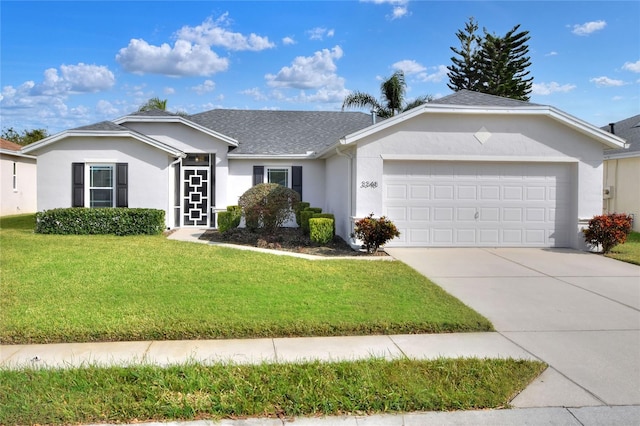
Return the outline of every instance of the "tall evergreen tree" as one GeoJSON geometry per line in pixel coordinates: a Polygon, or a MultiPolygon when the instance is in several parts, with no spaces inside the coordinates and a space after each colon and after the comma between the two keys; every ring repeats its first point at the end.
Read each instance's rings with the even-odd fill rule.
{"type": "Polygon", "coordinates": [[[481,91],[480,84],[480,79],[478,67],[478,51],[482,38],[475,34],[478,29],[478,25],[474,18],[470,17],[466,25],[464,30],[458,30],[456,36],[460,42],[460,48],[449,47],[457,56],[451,57],[452,65],[447,67],[449,80],[448,87],[455,91],[463,89],[477,91],[481,91]]]}
{"type": "Polygon", "coordinates": [[[502,37],[486,33],[479,56],[479,66],[482,83],[482,92],[494,95],[527,101],[531,92],[533,77],[528,77],[530,73],[527,69],[531,64],[528,54],[528,47],[527,42],[530,38],[527,31],[518,32],[520,25],[517,25],[502,37]]]}
{"type": "Polygon", "coordinates": [[[533,77],[529,77],[530,73],[527,69],[531,64],[528,54],[528,47],[527,42],[530,38],[527,31],[518,32],[520,25],[514,27],[502,37],[490,34],[484,29],[484,38],[475,35],[479,25],[471,17],[463,30],[459,30],[456,35],[461,44],[460,48],[450,47],[457,56],[451,57],[452,65],[447,67],[449,80],[448,87],[455,91],[466,89],[499,96],[528,101],[532,86],[533,77]]]}

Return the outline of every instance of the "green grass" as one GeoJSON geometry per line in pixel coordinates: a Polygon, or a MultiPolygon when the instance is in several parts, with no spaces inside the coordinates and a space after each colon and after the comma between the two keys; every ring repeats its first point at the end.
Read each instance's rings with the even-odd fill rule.
{"type": "Polygon", "coordinates": [[[608,257],[634,264],[640,265],[640,232],[631,232],[624,244],[618,245],[613,248],[611,252],[606,255],[608,257]]]}
{"type": "Polygon", "coordinates": [[[490,322],[401,262],[344,260],[314,261],[169,240],[161,236],[69,236],[33,234],[33,215],[0,218],[0,295],[0,342],[7,344],[66,342],[189,339],[379,334],[492,330],[490,322]]]}
{"type": "Polygon", "coordinates": [[[81,424],[109,422],[128,422],[255,417],[277,417],[387,413],[418,411],[481,409],[505,407],[514,396],[544,370],[545,364],[538,362],[511,360],[487,360],[469,359],[422,361],[404,359],[392,361],[373,359],[355,362],[282,364],[247,366],[221,364],[206,366],[190,364],[163,368],[149,366],[52,370],[0,370],[0,424],[81,424]]]}

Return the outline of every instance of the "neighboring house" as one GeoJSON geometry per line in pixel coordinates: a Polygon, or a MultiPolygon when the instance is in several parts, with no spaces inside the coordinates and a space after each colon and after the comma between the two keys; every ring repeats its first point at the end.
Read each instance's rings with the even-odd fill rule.
{"type": "Polygon", "coordinates": [[[36,180],[37,173],[36,166],[36,157],[21,153],[21,146],[10,141],[0,138],[0,216],[10,215],[35,212],[37,207],[36,180]]]}
{"type": "Polygon", "coordinates": [[[640,114],[602,128],[626,140],[629,145],[629,149],[618,149],[605,152],[604,159],[604,176],[603,209],[604,213],[623,213],[632,215],[634,219],[633,224],[633,231],[640,232],[640,114]]]}
{"type": "Polygon", "coordinates": [[[299,191],[303,200],[336,216],[336,232],[348,242],[355,219],[371,214],[389,216],[403,233],[388,246],[481,246],[584,247],[580,230],[589,218],[601,212],[603,148],[614,149],[625,146],[622,139],[554,108],[467,91],[460,91],[375,124],[370,115],[356,112],[264,111],[215,110],[184,117],[160,111],[137,113],[116,120],[65,131],[26,147],[23,152],[38,155],[38,208],[122,206],[165,209],[168,227],[215,227],[215,212],[237,203],[240,196],[255,183],[279,182],[299,191]]]}

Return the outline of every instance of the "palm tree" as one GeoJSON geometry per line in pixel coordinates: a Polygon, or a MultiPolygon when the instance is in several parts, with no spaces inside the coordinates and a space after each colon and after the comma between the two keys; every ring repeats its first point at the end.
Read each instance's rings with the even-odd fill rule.
{"type": "Polygon", "coordinates": [[[434,98],[430,95],[421,96],[408,103],[405,104],[406,84],[403,70],[398,70],[392,76],[381,83],[381,92],[382,100],[379,101],[369,94],[362,92],[356,91],[348,95],[343,101],[342,110],[353,107],[358,108],[369,107],[381,118],[388,118],[428,102],[434,98]]]}
{"type": "Polygon", "coordinates": [[[157,97],[156,97],[149,99],[145,104],[141,105],[138,111],[141,112],[155,110],[160,110],[165,111],[167,106],[167,101],[166,99],[162,100],[157,97]]]}

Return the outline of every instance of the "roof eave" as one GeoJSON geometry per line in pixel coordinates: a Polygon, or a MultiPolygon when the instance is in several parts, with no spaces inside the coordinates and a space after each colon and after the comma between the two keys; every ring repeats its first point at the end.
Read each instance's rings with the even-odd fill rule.
{"type": "Polygon", "coordinates": [[[161,142],[136,132],[130,131],[87,130],[67,130],[42,140],[26,146],[22,151],[24,153],[32,152],[54,143],[60,140],[70,137],[117,137],[115,138],[127,137],[135,139],[161,150],[175,157],[183,157],[185,154],[181,151],[171,147],[161,142]]]}
{"type": "Polygon", "coordinates": [[[337,144],[326,150],[327,152],[341,144],[348,145],[368,136],[424,113],[431,113],[435,114],[442,113],[451,114],[449,113],[479,115],[494,114],[515,115],[543,115],[559,121],[588,136],[597,140],[608,148],[615,149],[626,147],[625,140],[621,138],[550,106],[536,105],[518,107],[486,106],[470,106],[443,104],[431,104],[427,103],[418,107],[353,133],[346,136],[337,144]]]}
{"type": "Polygon", "coordinates": [[[7,155],[9,155],[22,158],[33,159],[37,159],[37,157],[31,155],[23,154],[22,151],[23,150],[17,151],[6,149],[1,149],[0,147],[0,154],[7,155]]]}
{"type": "Polygon", "coordinates": [[[227,156],[228,159],[247,159],[270,160],[304,160],[315,159],[318,157],[315,152],[310,152],[305,154],[240,154],[228,153],[227,156]]]}
{"type": "Polygon", "coordinates": [[[180,116],[133,116],[129,115],[117,119],[113,121],[116,124],[121,125],[127,122],[136,122],[140,123],[147,122],[174,123],[180,123],[199,131],[221,140],[231,146],[238,147],[238,141],[230,137],[220,133],[180,116]]]}

